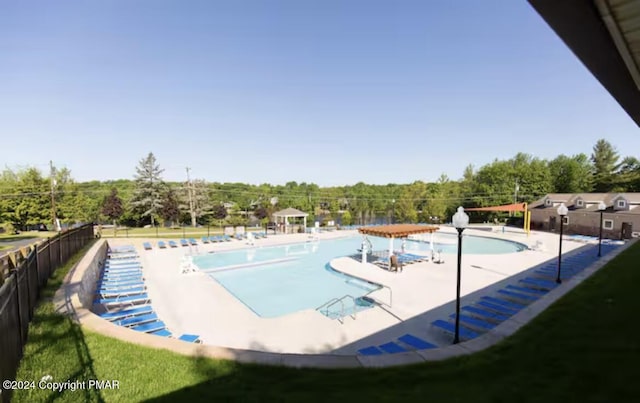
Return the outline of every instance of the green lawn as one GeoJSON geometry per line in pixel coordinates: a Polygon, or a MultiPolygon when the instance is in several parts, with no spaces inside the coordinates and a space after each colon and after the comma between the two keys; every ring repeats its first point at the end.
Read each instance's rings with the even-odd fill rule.
{"type": "Polygon", "coordinates": [[[22,232],[18,234],[0,234],[0,243],[4,242],[8,242],[26,239],[33,239],[48,238],[53,236],[57,234],[57,232],[49,231],[30,231],[26,232],[22,232]]]}
{"type": "MultiPolygon", "coordinates": [[[[399,368],[343,370],[307,370],[239,364],[201,358],[192,358],[124,343],[82,329],[54,311],[50,303],[41,304],[30,329],[30,337],[17,379],[30,380],[49,374],[57,381],[72,379],[116,379],[120,381],[120,390],[84,390],[59,394],[48,391],[20,391],[15,396],[15,402],[51,401],[172,401],[204,402],[239,401],[339,402],[343,401],[430,402],[640,402],[640,385],[637,381],[638,365],[640,361],[640,298],[636,295],[640,281],[640,241],[558,302],[512,337],[496,346],[478,354],[436,363],[428,363],[399,368]]],[[[48,288],[48,295],[58,286],[64,270],[59,270],[48,288]]]]}

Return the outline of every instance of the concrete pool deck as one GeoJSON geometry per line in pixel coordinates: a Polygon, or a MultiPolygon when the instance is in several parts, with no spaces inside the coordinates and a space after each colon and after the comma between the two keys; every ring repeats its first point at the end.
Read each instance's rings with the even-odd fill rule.
{"type": "MultiPolygon", "coordinates": [[[[483,349],[511,333],[629,245],[619,248],[584,272],[568,281],[493,330],[473,340],[451,346],[451,337],[431,327],[430,322],[436,319],[446,319],[454,310],[456,267],[456,255],[445,255],[445,264],[421,263],[406,266],[402,273],[390,273],[371,264],[363,265],[349,258],[337,258],[331,263],[336,270],[391,287],[393,291],[392,307],[378,307],[358,313],[355,320],[347,316],[342,324],[313,310],[307,310],[276,318],[260,318],[209,276],[201,272],[186,274],[179,273],[180,261],[190,248],[158,249],[147,251],[142,248],[144,240],[116,239],[108,241],[111,246],[135,244],[140,255],[153,308],[174,334],[189,333],[199,334],[205,345],[193,345],[175,340],[140,333],[114,325],[89,312],[76,294],[83,286],[82,282],[89,283],[82,273],[99,252],[88,253],[69,276],[64,287],[57,297],[59,307],[74,314],[78,321],[96,331],[128,341],[149,346],[169,349],[185,354],[300,367],[330,367],[387,366],[442,359],[483,349]],[[411,333],[443,348],[371,357],[354,355],[358,349],[391,341],[405,333],[411,333]]],[[[473,301],[480,293],[487,296],[507,278],[511,284],[530,267],[557,257],[558,235],[534,232],[528,239],[523,233],[494,233],[490,235],[531,245],[540,239],[547,247],[547,252],[527,251],[502,255],[463,255],[462,304],[473,301]]],[[[277,235],[257,241],[257,247],[307,241],[308,235],[277,235]]],[[[205,252],[246,248],[245,242],[234,242],[198,246],[199,252],[205,252]]],[[[568,254],[586,244],[564,240],[563,248],[568,254]]],[[[320,234],[320,239],[330,239],[356,233],[339,231],[320,234]]],[[[488,236],[487,232],[470,230],[464,233],[488,236]]],[[[385,301],[385,295],[378,295],[379,301],[385,301]]]]}

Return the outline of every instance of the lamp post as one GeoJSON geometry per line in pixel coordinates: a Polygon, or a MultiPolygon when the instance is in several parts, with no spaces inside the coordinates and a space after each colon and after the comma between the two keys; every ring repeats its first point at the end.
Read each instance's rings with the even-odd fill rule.
{"type": "Polygon", "coordinates": [[[557,277],[556,281],[559,285],[561,282],[561,264],[562,246],[562,242],[564,222],[564,218],[568,213],[568,209],[563,203],[558,207],[557,212],[560,217],[560,230],[559,249],[558,262],[557,277]]]}
{"type": "Polygon", "coordinates": [[[605,209],[606,211],[606,205],[605,203],[601,201],[598,205],[598,209],[600,213],[599,239],[598,256],[599,257],[601,257],[601,244],[602,240],[603,224],[603,213],[605,209]]]}
{"type": "Polygon", "coordinates": [[[395,224],[395,199],[392,199],[392,218],[391,223],[394,224],[395,224]]]}
{"type": "Polygon", "coordinates": [[[457,272],[456,306],[455,327],[454,339],[453,343],[456,344],[459,342],[459,326],[460,304],[461,273],[462,237],[462,233],[468,225],[469,221],[468,215],[464,212],[464,208],[460,206],[457,211],[453,216],[452,221],[453,225],[458,232],[458,249],[457,272]]]}

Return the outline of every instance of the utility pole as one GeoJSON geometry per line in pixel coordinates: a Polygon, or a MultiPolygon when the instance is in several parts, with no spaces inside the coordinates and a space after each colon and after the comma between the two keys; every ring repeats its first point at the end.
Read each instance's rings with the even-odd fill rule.
{"type": "Polygon", "coordinates": [[[196,218],[194,208],[193,198],[192,191],[192,186],[189,173],[191,168],[187,167],[186,166],[187,178],[187,186],[189,202],[189,207],[191,218],[192,223],[192,227],[196,228],[196,218]]]}
{"type": "MultiPolygon", "coordinates": [[[[515,181],[514,199],[514,204],[517,204],[517,196],[519,189],[519,185],[517,177],[515,181]]],[[[514,212],[510,212],[510,217],[513,213],[514,212]]]]}
{"type": "Polygon", "coordinates": [[[55,168],[54,168],[52,160],[50,160],[50,171],[51,193],[51,199],[52,217],[53,227],[56,232],[58,229],[56,212],[55,201],[55,189],[56,185],[55,174],[55,168]]]}

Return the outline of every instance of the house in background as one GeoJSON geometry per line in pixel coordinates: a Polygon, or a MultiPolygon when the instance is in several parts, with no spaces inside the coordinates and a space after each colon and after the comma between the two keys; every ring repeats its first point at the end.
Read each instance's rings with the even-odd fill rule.
{"type": "Polygon", "coordinates": [[[562,193],[560,194],[549,194],[537,201],[529,204],[528,208],[531,213],[531,229],[537,230],[554,231],[559,231],[560,219],[557,210],[562,202],[570,210],[564,220],[564,233],[598,236],[600,228],[600,212],[597,207],[602,201],[606,206],[603,215],[603,237],[611,239],[627,239],[640,236],[640,193],[562,193]]]}

